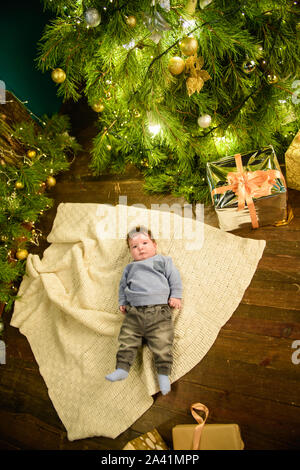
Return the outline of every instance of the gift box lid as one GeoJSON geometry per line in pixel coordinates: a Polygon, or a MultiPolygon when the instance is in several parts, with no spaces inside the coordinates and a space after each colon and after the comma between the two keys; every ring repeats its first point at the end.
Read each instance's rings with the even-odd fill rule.
{"type": "MultiPolygon", "coordinates": [[[[244,444],[240,432],[240,427],[236,424],[206,424],[203,428],[200,441],[199,450],[244,450],[244,444]]],[[[173,445],[173,450],[191,450],[194,432],[196,425],[192,424],[188,425],[177,425],[172,429],[173,445]]]]}
{"type": "Polygon", "coordinates": [[[156,429],[154,429],[130,441],[124,446],[122,450],[169,450],[166,444],[156,429]]]}

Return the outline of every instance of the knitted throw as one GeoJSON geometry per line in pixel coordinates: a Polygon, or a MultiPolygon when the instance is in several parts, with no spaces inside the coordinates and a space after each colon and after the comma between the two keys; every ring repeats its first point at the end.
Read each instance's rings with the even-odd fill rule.
{"type": "Polygon", "coordinates": [[[27,337],[54,406],[67,431],[69,441],[96,436],[104,436],[114,438],[131,426],[153,403],[152,397],[159,389],[151,353],[146,344],[141,348],[126,380],[112,383],[105,380],[105,375],[114,370],[118,343],[117,338],[124,315],[118,310],[118,287],[123,269],[131,259],[125,238],[126,233],[134,224],[147,225],[153,230],[158,246],[158,253],[171,256],[181,275],[183,286],[183,309],[173,312],[175,335],[173,350],[174,364],[170,380],[174,382],[193,368],[205,355],[213,344],[221,328],[229,319],[239,304],[253,276],[265,246],[265,241],[241,238],[193,220],[194,240],[191,236],[191,220],[171,212],[118,205],[114,207],[108,205],[71,203],[62,203],[58,207],[53,226],[47,239],[50,245],[45,251],[42,259],[37,255],[28,255],[26,271],[19,290],[20,299],[15,302],[11,324],[27,337]]]}

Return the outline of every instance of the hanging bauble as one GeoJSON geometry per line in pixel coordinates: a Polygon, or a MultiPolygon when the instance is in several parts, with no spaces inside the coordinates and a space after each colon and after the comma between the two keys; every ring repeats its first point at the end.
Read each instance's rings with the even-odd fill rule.
{"type": "Polygon", "coordinates": [[[4,167],[5,166],[6,166],[5,160],[3,159],[0,160],[0,165],[4,167]]]}
{"type": "MultiPolygon", "coordinates": [[[[4,329],[4,322],[3,324],[2,320],[0,320],[0,334],[3,333],[4,329]]],[[[1,361],[0,363],[1,365],[1,361]]]]}
{"type": "Polygon", "coordinates": [[[60,83],[59,84],[64,82],[66,78],[66,74],[63,69],[59,68],[57,68],[52,71],[51,76],[52,80],[56,83],[60,83]]]}
{"type": "Polygon", "coordinates": [[[256,64],[254,60],[246,60],[242,65],[242,69],[244,73],[249,74],[251,74],[256,68],[256,64]]]}
{"type": "Polygon", "coordinates": [[[18,189],[22,189],[24,188],[24,184],[20,181],[17,181],[15,184],[15,188],[18,189]]]}
{"type": "Polygon", "coordinates": [[[188,14],[192,16],[195,12],[196,7],[197,3],[197,0],[188,0],[185,6],[185,10],[188,14]]]}
{"type": "Polygon", "coordinates": [[[53,176],[49,176],[46,181],[48,187],[51,187],[55,186],[56,182],[56,180],[53,176]]]}
{"type": "Polygon", "coordinates": [[[103,103],[99,101],[100,102],[96,102],[92,105],[92,109],[96,112],[101,112],[103,111],[105,107],[103,103]]]}
{"type": "Polygon", "coordinates": [[[278,76],[276,74],[272,73],[268,73],[267,78],[267,82],[270,84],[274,84],[278,82],[278,76]]]}
{"type": "Polygon", "coordinates": [[[211,0],[199,0],[199,5],[201,9],[203,9],[207,6],[213,1],[211,0]]]}
{"type": "Polygon", "coordinates": [[[101,20],[101,16],[97,9],[95,8],[89,8],[85,11],[84,16],[85,20],[88,26],[91,27],[96,27],[100,24],[101,20]]]}
{"type": "Polygon", "coordinates": [[[131,28],[134,28],[136,25],[136,17],[132,15],[131,15],[127,17],[126,16],[126,21],[127,25],[131,28]]]}
{"type": "Polygon", "coordinates": [[[178,75],[182,73],[185,67],[185,63],[183,59],[180,57],[175,56],[175,57],[170,58],[168,66],[168,69],[172,75],[178,75]]]}
{"type": "Polygon", "coordinates": [[[111,151],[112,150],[112,146],[108,144],[107,145],[106,147],[108,151],[111,151]]]}
{"type": "Polygon", "coordinates": [[[212,118],[209,114],[205,114],[201,116],[200,116],[197,121],[199,126],[203,128],[206,128],[210,126],[211,124],[212,118]]]}
{"type": "Polygon", "coordinates": [[[16,253],[16,255],[15,255],[18,260],[22,260],[26,259],[28,255],[28,251],[25,249],[18,249],[16,253]]]}
{"type": "Polygon", "coordinates": [[[34,158],[36,155],[36,151],[34,150],[28,150],[26,153],[29,158],[34,158]]]}
{"type": "Polygon", "coordinates": [[[181,50],[184,55],[190,56],[196,54],[198,47],[198,40],[192,37],[185,37],[184,39],[180,41],[179,45],[181,50]]]}

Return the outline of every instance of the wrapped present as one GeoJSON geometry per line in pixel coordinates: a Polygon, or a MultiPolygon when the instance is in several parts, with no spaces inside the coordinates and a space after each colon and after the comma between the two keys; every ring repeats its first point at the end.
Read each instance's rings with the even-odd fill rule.
{"type": "Polygon", "coordinates": [[[184,425],[177,425],[172,429],[173,447],[174,450],[244,450],[244,445],[238,424],[205,424],[209,413],[208,407],[200,403],[196,403],[191,406],[191,412],[198,424],[184,425]],[[196,412],[201,410],[204,414],[204,419],[196,412]]]}
{"type": "Polygon", "coordinates": [[[300,190],[300,130],[299,130],[288,149],[285,154],[286,174],[287,182],[287,186],[290,188],[300,190]]]}
{"type": "Polygon", "coordinates": [[[268,146],[254,152],[226,157],[215,162],[207,162],[207,175],[213,203],[218,217],[220,229],[230,231],[249,226],[256,227],[273,224],[287,220],[287,190],[285,180],[283,176],[274,150],[272,146],[268,146]]]}
{"type": "Polygon", "coordinates": [[[156,429],[153,430],[134,439],[130,441],[124,446],[123,450],[168,450],[167,446],[160,435],[156,429]]]}

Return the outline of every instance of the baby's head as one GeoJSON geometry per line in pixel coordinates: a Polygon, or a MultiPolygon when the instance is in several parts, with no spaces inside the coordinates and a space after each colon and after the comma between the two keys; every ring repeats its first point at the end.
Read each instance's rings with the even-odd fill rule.
{"type": "Polygon", "coordinates": [[[127,243],[131,254],[134,260],[137,261],[144,260],[151,257],[155,255],[157,247],[154,239],[150,230],[142,226],[138,226],[129,231],[127,238],[127,243]]]}

